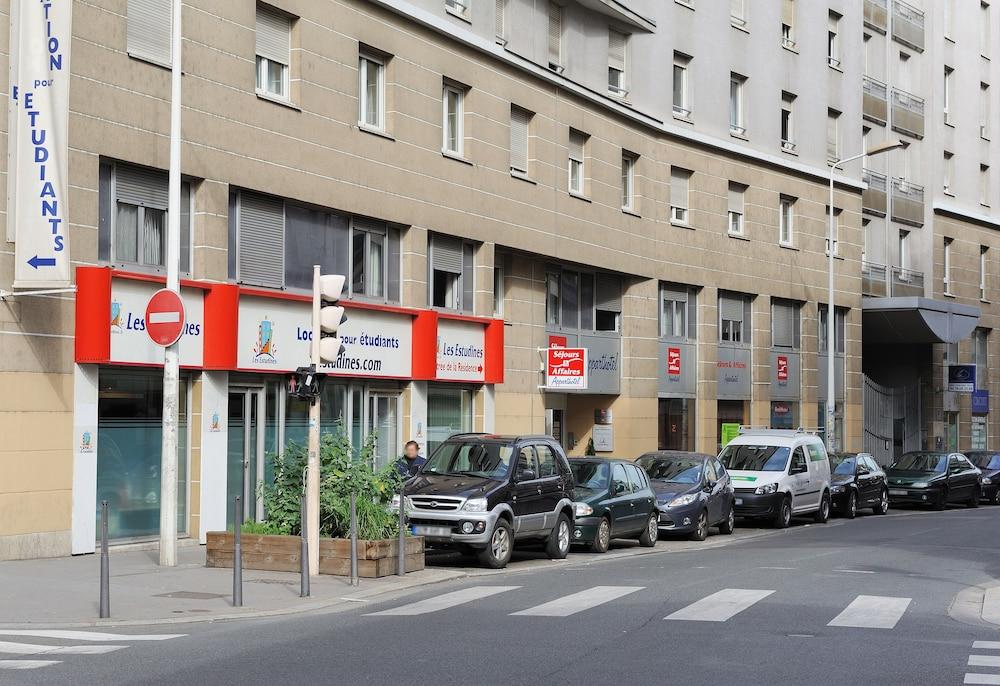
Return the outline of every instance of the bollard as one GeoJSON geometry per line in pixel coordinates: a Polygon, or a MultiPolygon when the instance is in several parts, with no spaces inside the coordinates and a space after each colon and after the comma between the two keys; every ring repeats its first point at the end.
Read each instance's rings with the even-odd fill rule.
{"type": "Polygon", "coordinates": [[[359,585],[358,572],[357,537],[356,497],[353,491],[350,495],[350,535],[351,555],[350,559],[351,569],[351,584],[355,586],[359,585]]]}
{"type": "Polygon", "coordinates": [[[300,588],[300,597],[310,597],[309,563],[307,537],[307,503],[306,496],[303,492],[301,496],[300,509],[300,573],[301,577],[300,588]]]}
{"type": "Polygon", "coordinates": [[[405,564],[406,555],[405,546],[405,524],[406,520],[405,507],[405,487],[401,486],[400,490],[398,532],[398,549],[397,576],[405,576],[406,571],[405,564]]]}
{"type": "Polygon", "coordinates": [[[240,496],[235,496],[234,513],[234,524],[235,522],[233,577],[233,607],[242,607],[243,603],[242,594],[242,558],[241,539],[242,513],[240,505],[241,500],[240,496]]]}
{"type": "Polygon", "coordinates": [[[108,523],[108,500],[102,500],[101,507],[100,580],[100,618],[110,618],[109,579],[108,523]]]}

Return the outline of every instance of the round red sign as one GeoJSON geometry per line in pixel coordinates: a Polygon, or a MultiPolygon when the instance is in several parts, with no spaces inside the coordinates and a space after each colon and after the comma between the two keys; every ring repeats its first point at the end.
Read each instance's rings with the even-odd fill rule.
{"type": "Polygon", "coordinates": [[[153,294],[148,302],[145,314],[146,331],[153,342],[161,346],[168,347],[174,344],[180,337],[183,331],[185,323],[185,312],[183,302],[178,294],[172,290],[165,288],[153,294]]]}

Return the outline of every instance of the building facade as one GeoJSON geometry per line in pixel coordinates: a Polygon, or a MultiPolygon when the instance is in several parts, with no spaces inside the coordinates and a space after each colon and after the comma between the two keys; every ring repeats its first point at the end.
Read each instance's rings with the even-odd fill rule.
{"type": "MultiPolygon", "coordinates": [[[[178,529],[194,540],[226,526],[233,495],[244,494],[245,517],[265,517],[254,486],[269,477],[270,456],[306,434],[306,406],[288,393],[289,372],[308,362],[308,303],[312,264],[347,275],[345,352],[324,383],[323,430],[341,420],[356,446],[372,435],[379,464],[393,459],[407,438],[429,449],[456,430],[553,434],[570,451],[632,457],[658,447],[716,451],[733,425],[822,426],[827,354],[835,358],[836,445],[850,450],[862,446],[863,191],[861,162],[835,172],[835,342],[826,341],[828,180],[833,160],[860,152],[862,123],[864,6],[858,2],[721,3],[605,0],[474,2],[455,0],[343,0],[210,3],[196,0],[184,5],[181,289],[188,317],[181,345],[182,386],[178,529]],[[558,392],[544,387],[543,350],[558,346],[588,348],[588,389],[558,392]]],[[[145,302],[164,281],[170,79],[169,0],[73,3],[68,140],[68,219],[74,293],[7,296],[0,305],[0,428],[9,439],[0,449],[0,559],[92,552],[98,504],[109,500],[114,541],[133,541],[156,535],[158,527],[162,356],[145,334],[145,302]]],[[[0,258],[0,289],[13,283],[15,244],[8,242],[0,258]]]]}

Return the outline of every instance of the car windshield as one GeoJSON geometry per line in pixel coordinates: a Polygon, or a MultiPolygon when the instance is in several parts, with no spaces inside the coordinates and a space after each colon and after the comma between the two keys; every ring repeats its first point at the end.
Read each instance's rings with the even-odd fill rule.
{"type": "Polygon", "coordinates": [[[732,470],[761,471],[784,471],[791,450],[784,446],[752,445],[729,445],[722,451],[720,458],[727,469],[732,470]]]}
{"type": "Polygon", "coordinates": [[[903,455],[896,463],[892,465],[892,469],[903,471],[912,471],[933,473],[946,471],[948,462],[948,455],[943,453],[911,452],[903,455]]]}
{"type": "Polygon", "coordinates": [[[575,461],[571,459],[570,464],[577,488],[595,491],[607,490],[609,488],[610,470],[609,464],[605,462],[575,461]]]}
{"type": "Polygon", "coordinates": [[[667,482],[695,484],[700,481],[703,464],[703,460],[694,458],[681,458],[644,456],[637,461],[646,471],[651,479],[667,482]]]}
{"type": "Polygon", "coordinates": [[[511,446],[493,443],[453,442],[445,442],[438,447],[421,470],[421,474],[465,475],[495,479],[500,479],[506,476],[510,466],[513,450],[511,446]]]}
{"type": "Polygon", "coordinates": [[[970,457],[972,461],[978,468],[989,470],[1000,470],[1000,454],[981,453],[970,457]]]}
{"type": "Polygon", "coordinates": [[[856,457],[848,455],[830,455],[830,462],[834,474],[848,476],[853,476],[856,471],[856,457]]]}

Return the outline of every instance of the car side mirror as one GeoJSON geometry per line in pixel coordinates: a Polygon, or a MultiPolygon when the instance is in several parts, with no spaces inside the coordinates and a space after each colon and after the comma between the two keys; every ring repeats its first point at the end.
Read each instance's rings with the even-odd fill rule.
{"type": "Polygon", "coordinates": [[[523,469],[518,472],[518,481],[527,481],[534,480],[536,477],[534,470],[528,469],[523,469]]]}

